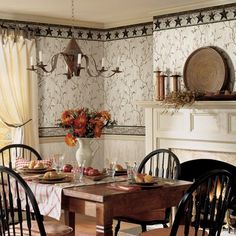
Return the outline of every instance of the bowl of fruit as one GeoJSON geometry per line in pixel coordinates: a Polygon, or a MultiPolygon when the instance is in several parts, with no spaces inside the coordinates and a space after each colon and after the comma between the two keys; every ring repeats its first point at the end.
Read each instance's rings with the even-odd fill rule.
{"type": "Polygon", "coordinates": [[[94,181],[98,181],[104,179],[106,177],[108,177],[103,173],[101,173],[98,169],[91,167],[85,167],[83,171],[83,173],[85,177],[94,181]]]}

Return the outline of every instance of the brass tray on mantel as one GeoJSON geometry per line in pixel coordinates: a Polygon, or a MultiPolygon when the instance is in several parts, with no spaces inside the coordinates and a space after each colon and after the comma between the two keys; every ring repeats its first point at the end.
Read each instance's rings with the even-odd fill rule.
{"type": "Polygon", "coordinates": [[[206,93],[215,93],[223,89],[227,85],[228,81],[228,69],[226,61],[219,51],[212,47],[204,47],[196,50],[188,57],[185,63],[184,68],[184,74],[183,72],[185,86],[188,90],[206,93]]]}

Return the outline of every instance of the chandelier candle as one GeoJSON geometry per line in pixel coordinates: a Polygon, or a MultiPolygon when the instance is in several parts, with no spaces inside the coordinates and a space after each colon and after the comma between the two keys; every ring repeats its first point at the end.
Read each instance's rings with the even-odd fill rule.
{"type": "Polygon", "coordinates": [[[101,65],[103,69],[105,66],[105,60],[106,59],[102,58],[102,62],[101,65]]]}
{"type": "Polygon", "coordinates": [[[79,52],[77,60],[77,64],[80,65],[81,63],[81,54],[79,52]]]}
{"type": "Polygon", "coordinates": [[[33,62],[33,57],[31,55],[30,60],[30,66],[32,67],[34,65],[33,62]]]}
{"type": "Polygon", "coordinates": [[[118,56],[117,61],[117,67],[115,68],[119,68],[120,60],[120,56],[118,56]]]}
{"type": "Polygon", "coordinates": [[[42,51],[39,51],[39,61],[42,62],[43,61],[42,58],[42,51]]]}

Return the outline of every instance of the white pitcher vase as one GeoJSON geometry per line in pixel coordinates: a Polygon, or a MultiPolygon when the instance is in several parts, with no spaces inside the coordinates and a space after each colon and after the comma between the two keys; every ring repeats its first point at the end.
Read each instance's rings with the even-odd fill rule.
{"type": "Polygon", "coordinates": [[[98,145],[93,139],[87,138],[78,138],[78,142],[79,146],[76,152],[76,160],[78,164],[80,164],[84,163],[84,166],[87,167],[91,166],[93,159],[95,154],[98,149],[98,145]],[[92,150],[91,146],[93,145],[95,146],[92,150]]]}

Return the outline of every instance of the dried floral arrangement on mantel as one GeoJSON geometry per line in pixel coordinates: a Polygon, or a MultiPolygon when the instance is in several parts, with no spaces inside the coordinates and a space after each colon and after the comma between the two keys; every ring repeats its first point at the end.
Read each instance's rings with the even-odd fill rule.
{"type": "Polygon", "coordinates": [[[162,102],[161,104],[163,105],[165,109],[164,111],[169,111],[166,109],[172,108],[176,111],[186,105],[190,106],[195,102],[198,95],[194,92],[190,91],[174,91],[170,93],[169,93],[162,102]]]}

